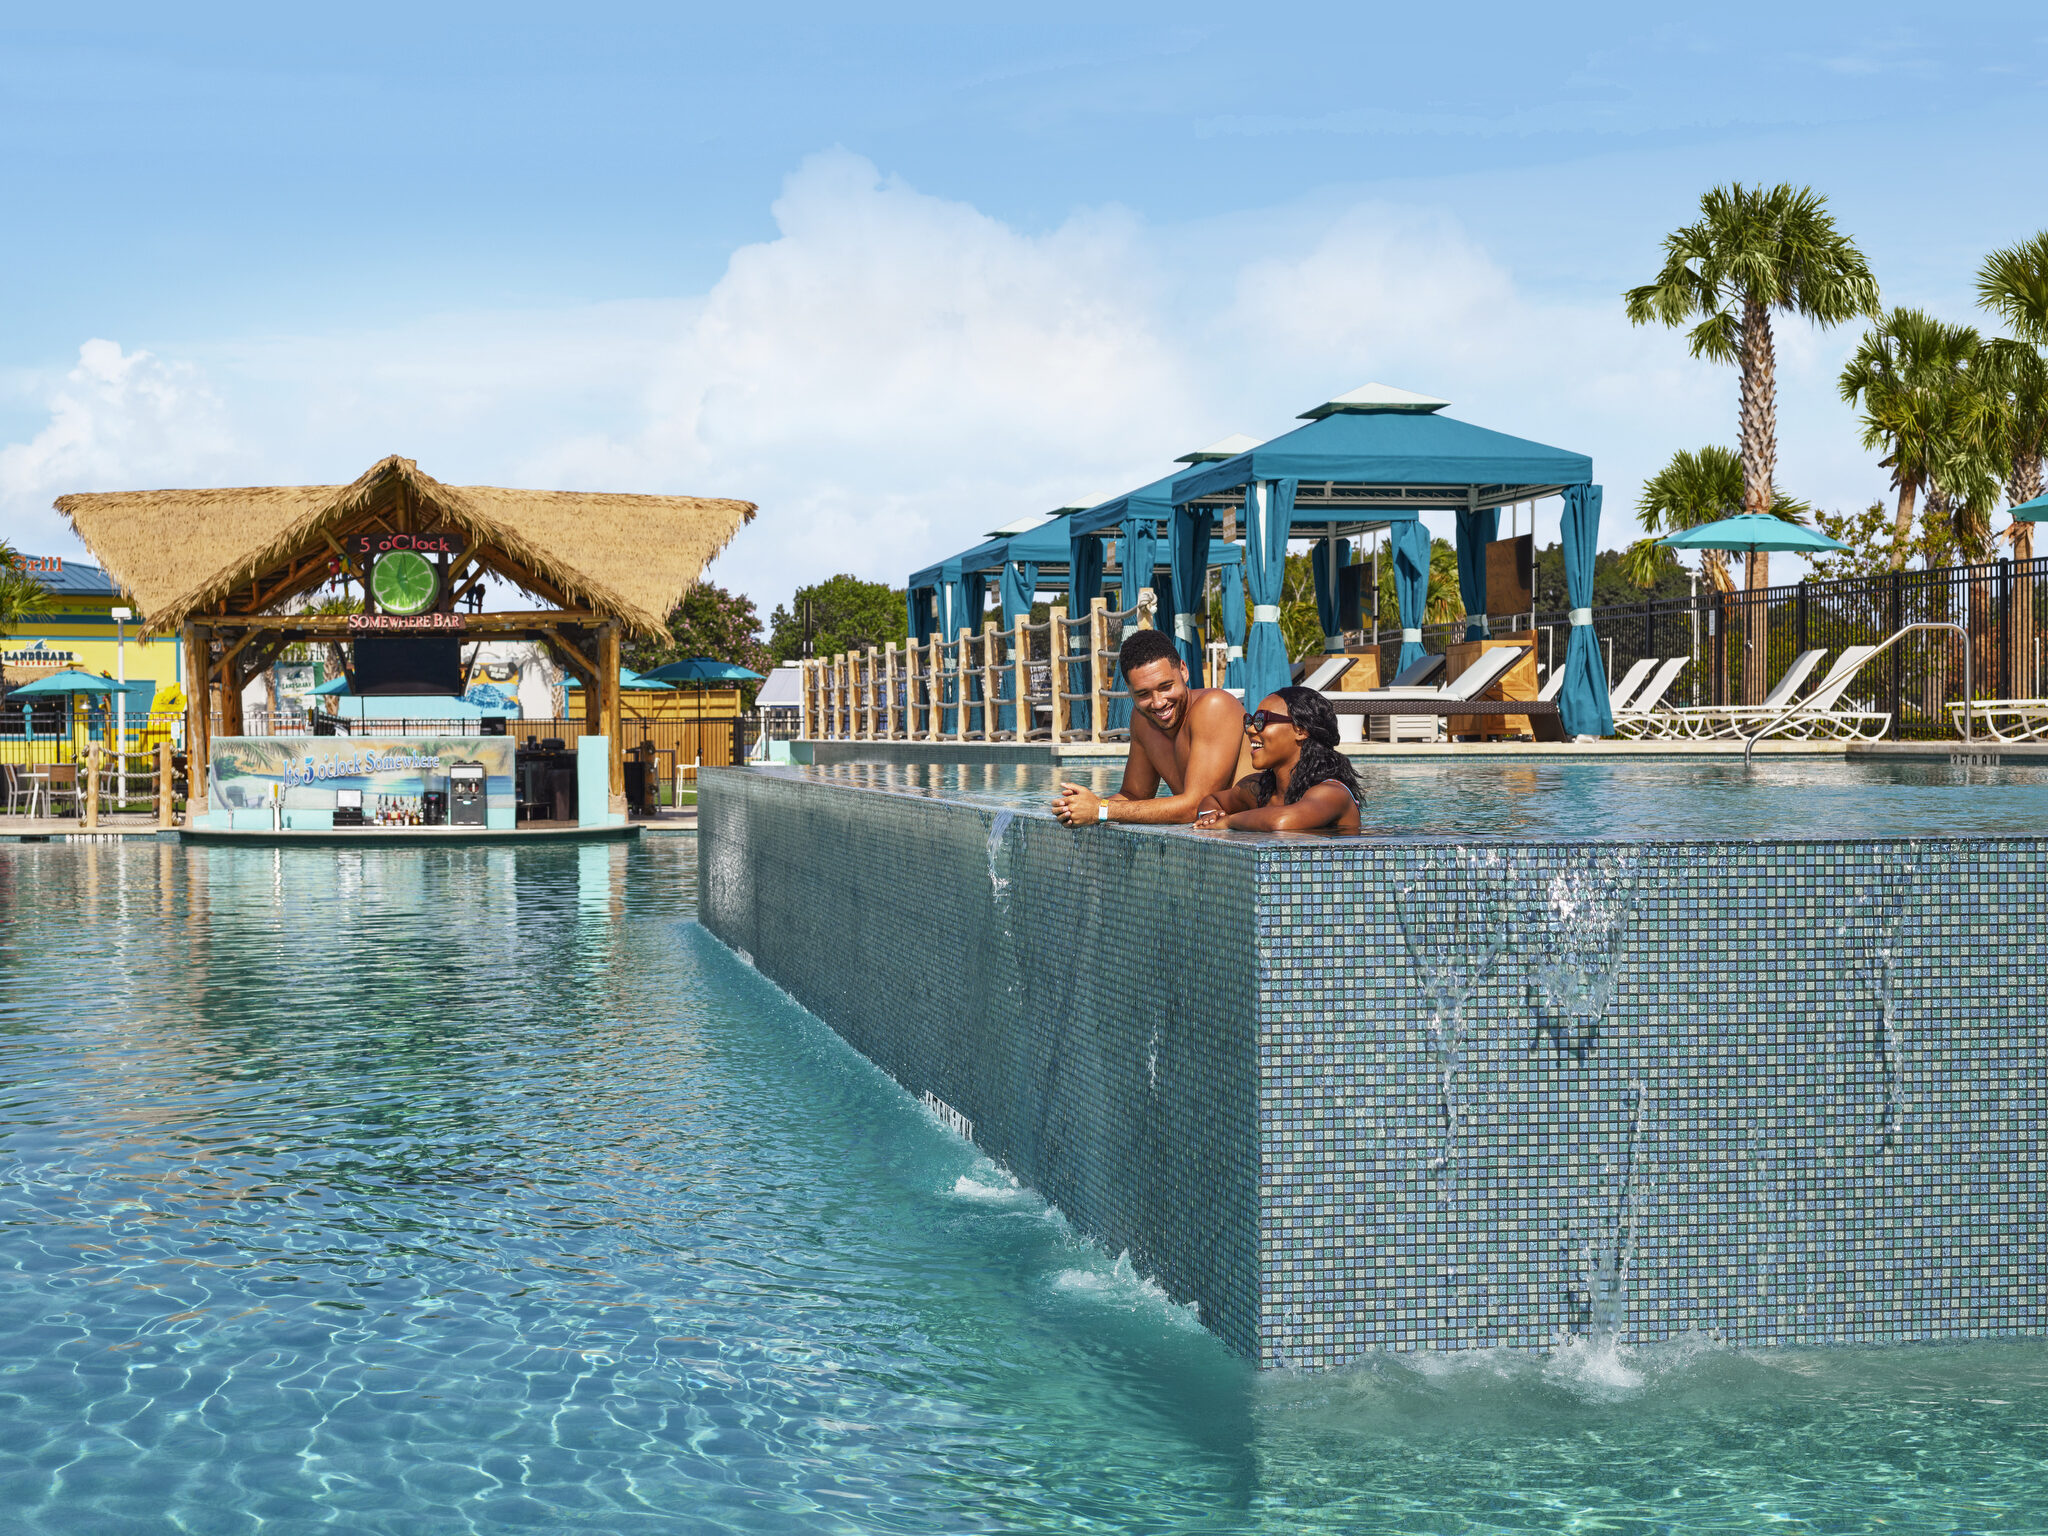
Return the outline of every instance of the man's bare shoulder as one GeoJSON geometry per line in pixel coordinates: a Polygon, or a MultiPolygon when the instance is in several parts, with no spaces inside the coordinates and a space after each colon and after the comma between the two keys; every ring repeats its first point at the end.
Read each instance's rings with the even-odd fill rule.
{"type": "Polygon", "coordinates": [[[1237,697],[1224,689],[1207,688],[1191,691],[1187,717],[1191,722],[1199,721],[1208,726],[1225,726],[1234,731],[1241,730],[1244,710],[1237,697]]]}

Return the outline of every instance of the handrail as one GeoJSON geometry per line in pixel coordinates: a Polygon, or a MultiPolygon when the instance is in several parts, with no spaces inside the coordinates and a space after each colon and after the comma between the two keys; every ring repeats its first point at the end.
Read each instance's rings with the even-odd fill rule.
{"type": "MultiPolygon", "coordinates": [[[[1965,704],[1962,723],[1962,738],[1966,746],[1972,743],[1970,707],[1974,695],[1972,637],[1962,625],[1947,621],[1922,621],[1904,626],[1875,647],[1858,665],[1842,688],[1843,693],[1868,664],[1909,634],[1924,630],[1950,630],[1963,638],[1963,659],[1965,704]]],[[[1800,713],[1798,704],[1788,704],[1784,710],[1745,740],[1745,768],[1751,766],[1754,745],[1766,734],[1800,713]]]]}

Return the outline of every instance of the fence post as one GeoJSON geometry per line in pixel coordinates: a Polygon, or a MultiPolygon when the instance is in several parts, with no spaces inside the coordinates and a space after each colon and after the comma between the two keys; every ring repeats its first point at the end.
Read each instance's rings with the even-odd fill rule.
{"type": "Polygon", "coordinates": [[[1802,576],[1797,586],[1796,615],[1797,642],[1794,652],[1795,656],[1809,649],[1808,577],[1802,576]]]}
{"type": "MultiPolygon", "coordinates": [[[[1903,649],[1899,646],[1892,646],[1890,653],[1890,691],[1891,739],[1900,739],[1902,730],[1901,711],[1903,649]]],[[[1887,635],[1896,634],[1902,625],[1903,571],[1895,569],[1890,573],[1887,635]]]]}
{"type": "Polygon", "coordinates": [[[958,628],[954,662],[956,701],[955,740],[967,740],[970,693],[968,684],[970,675],[969,662],[972,631],[964,625],[958,628]]]}
{"type": "Polygon", "coordinates": [[[1998,688],[1992,697],[2011,698],[2016,695],[2011,657],[2012,649],[2011,617],[2012,605],[2012,560],[2008,557],[2000,560],[2000,580],[1997,637],[1998,688]]]}
{"type": "Polygon", "coordinates": [[[885,737],[892,740],[897,738],[899,720],[898,685],[899,655],[896,642],[890,641],[885,645],[884,658],[884,721],[885,737]]]}
{"type": "Polygon", "coordinates": [[[1012,660],[1014,672],[1015,714],[1015,739],[1020,743],[1030,739],[1036,712],[1028,689],[1030,644],[1027,613],[1020,613],[1015,621],[1012,660]]]}
{"type": "Polygon", "coordinates": [[[880,722],[880,699],[878,695],[877,667],[879,648],[871,643],[866,650],[864,662],[864,675],[865,739],[876,740],[880,722]]]}
{"type": "Polygon", "coordinates": [[[1091,600],[1089,619],[1089,670],[1091,697],[1090,741],[1097,743],[1103,742],[1107,706],[1104,652],[1107,645],[1107,613],[1105,599],[1098,595],[1091,600]]]}
{"type": "Polygon", "coordinates": [[[1049,676],[1051,680],[1051,694],[1050,739],[1055,745],[1064,742],[1069,725],[1069,702],[1066,696],[1069,678],[1066,666],[1067,644],[1067,608],[1062,604],[1053,607],[1050,612],[1049,647],[1049,676]]]}
{"type": "Polygon", "coordinates": [[[84,756],[85,774],[85,794],[82,820],[84,829],[88,831],[96,830],[98,825],[98,812],[101,751],[98,743],[90,744],[84,756]]]}
{"type": "Polygon", "coordinates": [[[982,714],[982,741],[989,742],[995,741],[999,724],[1000,670],[1000,631],[994,618],[985,618],[983,622],[981,660],[983,709],[982,714]]]}
{"type": "Polygon", "coordinates": [[[157,743],[158,805],[158,827],[171,829],[175,824],[173,801],[173,754],[171,741],[166,737],[157,743]]]}

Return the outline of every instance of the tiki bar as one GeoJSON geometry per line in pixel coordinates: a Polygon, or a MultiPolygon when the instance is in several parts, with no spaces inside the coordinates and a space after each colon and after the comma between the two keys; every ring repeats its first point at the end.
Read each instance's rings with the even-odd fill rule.
{"type": "Polygon", "coordinates": [[[88,548],[146,615],[144,635],[179,637],[186,683],[186,836],[200,840],[548,837],[629,837],[621,692],[623,640],[664,633],[666,617],[755,508],[740,500],[442,485],[405,458],[388,457],[348,485],[171,490],[67,495],[56,502],[88,548]],[[414,734],[343,721],[313,736],[245,733],[243,689],[292,645],[322,645],[342,657],[351,696],[420,699],[422,718],[456,711],[429,707],[463,692],[465,646],[503,639],[538,643],[574,683],[585,714],[576,740],[529,740],[485,719],[476,734],[414,734]],[[484,610],[486,594],[519,594],[516,608],[484,610]]]}

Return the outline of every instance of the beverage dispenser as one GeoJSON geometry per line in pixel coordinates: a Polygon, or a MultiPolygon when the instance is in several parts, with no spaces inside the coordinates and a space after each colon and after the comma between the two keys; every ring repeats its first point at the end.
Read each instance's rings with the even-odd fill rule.
{"type": "Polygon", "coordinates": [[[487,773],[484,763],[472,761],[458,761],[449,766],[449,824],[458,827],[484,827],[486,823],[487,795],[487,773]]]}

